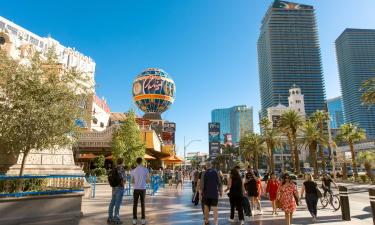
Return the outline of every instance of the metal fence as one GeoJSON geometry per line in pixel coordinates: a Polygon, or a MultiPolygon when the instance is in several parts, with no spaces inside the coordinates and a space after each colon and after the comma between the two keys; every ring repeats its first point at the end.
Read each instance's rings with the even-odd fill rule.
{"type": "Polygon", "coordinates": [[[84,191],[84,179],[85,179],[83,175],[36,175],[38,176],[30,175],[26,175],[24,176],[0,176],[0,197],[18,197],[34,195],[49,195],[69,193],[82,192],[84,191]]]}
{"type": "MultiPolygon", "coordinates": [[[[150,184],[149,182],[146,186],[146,194],[152,196],[156,194],[161,187],[164,187],[164,183],[162,178],[158,175],[154,175],[150,177],[150,184]]],[[[133,186],[131,180],[131,176],[127,176],[127,181],[126,183],[124,192],[124,196],[131,196],[132,194],[133,186]]]]}

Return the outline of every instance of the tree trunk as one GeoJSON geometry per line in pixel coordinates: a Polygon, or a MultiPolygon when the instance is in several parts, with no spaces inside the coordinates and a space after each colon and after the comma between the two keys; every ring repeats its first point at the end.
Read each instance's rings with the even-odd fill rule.
{"type": "Polygon", "coordinates": [[[300,175],[300,170],[299,155],[297,145],[296,137],[296,133],[294,133],[293,136],[293,149],[295,157],[295,168],[294,170],[297,176],[300,175]]]}
{"type": "Polygon", "coordinates": [[[20,171],[19,176],[23,176],[25,164],[26,160],[30,150],[25,150],[23,154],[22,162],[20,171]]]}
{"type": "Polygon", "coordinates": [[[343,172],[342,176],[343,174],[343,180],[346,180],[347,178],[347,165],[345,161],[343,164],[342,170],[343,172]]]}
{"type": "MultiPolygon", "coordinates": [[[[290,134],[288,134],[288,140],[290,155],[291,153],[292,165],[293,169],[295,169],[295,159],[293,147],[292,137],[291,139],[290,134]]],[[[284,170],[285,172],[285,167],[284,170]]]]}
{"type": "Polygon", "coordinates": [[[270,156],[271,160],[270,168],[271,166],[271,172],[274,173],[275,171],[274,156],[273,149],[274,149],[273,145],[271,145],[271,149],[270,154],[271,152],[270,156]]]}
{"type": "Polygon", "coordinates": [[[373,185],[375,183],[375,179],[374,175],[372,171],[372,168],[371,163],[367,162],[364,163],[365,167],[367,174],[367,175],[371,181],[373,185]]]}
{"type": "Polygon", "coordinates": [[[357,166],[355,156],[354,146],[352,142],[349,142],[349,146],[351,151],[352,161],[353,170],[354,174],[355,180],[356,182],[358,178],[358,176],[357,166]]]}
{"type": "Polygon", "coordinates": [[[314,178],[318,178],[319,176],[317,161],[317,153],[316,155],[317,144],[315,143],[313,143],[309,146],[311,154],[311,158],[312,164],[311,164],[314,169],[314,178]]]}
{"type": "MultiPolygon", "coordinates": [[[[323,143],[319,143],[319,150],[322,164],[321,164],[322,166],[322,170],[324,174],[326,170],[326,162],[324,156],[324,152],[323,143]]],[[[319,124],[320,130],[320,136],[323,137],[324,127],[323,123],[321,123],[319,124]]]]}

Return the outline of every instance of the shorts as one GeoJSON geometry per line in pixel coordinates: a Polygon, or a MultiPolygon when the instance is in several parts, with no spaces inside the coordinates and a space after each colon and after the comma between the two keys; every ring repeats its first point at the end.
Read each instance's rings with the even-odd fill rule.
{"type": "Polygon", "coordinates": [[[218,203],[218,199],[216,199],[204,198],[203,201],[204,205],[208,206],[209,207],[217,207],[218,203]]]}

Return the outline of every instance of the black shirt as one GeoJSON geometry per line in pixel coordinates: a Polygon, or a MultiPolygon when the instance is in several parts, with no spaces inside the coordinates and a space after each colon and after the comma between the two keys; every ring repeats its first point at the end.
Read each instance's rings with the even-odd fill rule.
{"type": "Polygon", "coordinates": [[[317,189],[317,184],[315,182],[311,181],[306,181],[302,184],[304,185],[306,194],[317,194],[317,192],[316,187],[317,189]]]}
{"type": "Polygon", "coordinates": [[[230,191],[230,196],[233,197],[242,197],[243,192],[242,189],[242,180],[238,177],[235,178],[231,177],[232,181],[230,191]]]}
{"type": "Polygon", "coordinates": [[[333,182],[331,178],[323,178],[324,185],[327,187],[330,187],[331,183],[333,182]]]}

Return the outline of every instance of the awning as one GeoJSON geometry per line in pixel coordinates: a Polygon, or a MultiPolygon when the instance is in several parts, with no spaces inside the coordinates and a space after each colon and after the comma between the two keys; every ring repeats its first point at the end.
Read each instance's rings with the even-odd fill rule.
{"type": "Polygon", "coordinates": [[[145,160],[152,160],[156,159],[156,158],[147,154],[145,154],[144,157],[145,160]]]}
{"type": "MultiPolygon", "coordinates": [[[[144,157],[145,160],[152,160],[156,159],[156,158],[147,154],[145,154],[144,157]]],[[[104,159],[113,160],[113,156],[111,155],[109,156],[108,156],[104,159]]]]}
{"type": "Polygon", "coordinates": [[[168,163],[180,163],[184,161],[184,160],[178,157],[178,156],[173,155],[171,156],[162,158],[161,160],[168,163]]]}
{"type": "Polygon", "coordinates": [[[79,159],[92,159],[96,157],[97,156],[91,153],[87,153],[89,154],[81,154],[79,155],[79,159]]]}

